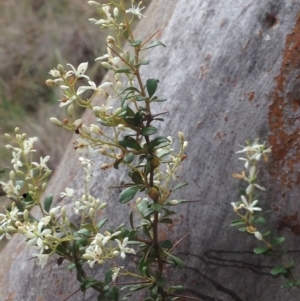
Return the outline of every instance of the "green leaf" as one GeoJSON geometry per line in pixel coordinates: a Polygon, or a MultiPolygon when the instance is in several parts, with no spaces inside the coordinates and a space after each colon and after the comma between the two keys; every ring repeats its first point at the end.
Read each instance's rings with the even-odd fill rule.
{"type": "Polygon", "coordinates": [[[97,233],[98,232],[97,229],[95,229],[93,225],[89,223],[85,223],[87,224],[82,224],[81,226],[82,228],[87,230],[91,232],[97,233]]]}
{"type": "Polygon", "coordinates": [[[50,194],[46,196],[44,200],[44,210],[48,213],[51,207],[53,199],[53,195],[51,194],[50,194]]]}
{"type": "Polygon", "coordinates": [[[144,65],[148,65],[150,62],[150,60],[143,60],[145,61],[140,61],[136,64],[133,65],[137,67],[138,66],[144,65]]]}
{"type": "Polygon", "coordinates": [[[275,246],[280,244],[286,239],[283,237],[276,237],[272,239],[270,243],[271,243],[272,246],[275,246]]]}
{"type": "Polygon", "coordinates": [[[138,95],[136,97],[136,101],[144,101],[150,97],[138,95]]]}
{"type": "Polygon", "coordinates": [[[105,293],[105,297],[108,298],[110,299],[108,300],[118,301],[119,294],[118,289],[116,286],[112,286],[114,287],[110,287],[108,292],[105,293]]]}
{"type": "Polygon", "coordinates": [[[160,41],[156,41],[154,42],[150,45],[141,49],[141,51],[144,50],[159,46],[167,47],[160,41]]]}
{"type": "Polygon", "coordinates": [[[130,222],[130,225],[132,229],[134,229],[133,216],[133,210],[130,214],[129,218],[130,222]]]}
{"type": "Polygon", "coordinates": [[[169,240],[163,240],[165,241],[161,241],[160,240],[159,245],[161,248],[170,249],[173,247],[173,243],[169,240]]]}
{"type": "Polygon", "coordinates": [[[164,218],[160,219],[159,223],[161,223],[172,224],[173,222],[173,220],[169,218],[164,218]]]}
{"type": "Polygon", "coordinates": [[[156,280],[156,284],[160,287],[164,287],[165,286],[167,282],[165,278],[163,277],[160,278],[156,280]]]}
{"type": "Polygon", "coordinates": [[[123,190],[119,196],[119,199],[118,199],[121,204],[124,204],[128,202],[133,199],[138,190],[142,189],[141,188],[141,186],[134,186],[127,188],[123,190]]]}
{"type": "Polygon", "coordinates": [[[259,217],[257,218],[256,218],[254,222],[255,222],[255,224],[265,225],[266,223],[266,219],[263,217],[259,217]]]}
{"type": "Polygon", "coordinates": [[[275,276],[275,275],[284,274],[287,272],[286,267],[280,266],[281,267],[276,267],[271,270],[271,274],[275,276]]]}
{"type": "Polygon", "coordinates": [[[189,184],[186,182],[184,183],[179,183],[172,189],[172,193],[173,192],[178,189],[182,187],[186,186],[189,184]]]}
{"type": "Polygon", "coordinates": [[[134,154],[131,152],[130,152],[126,154],[123,159],[124,162],[129,164],[130,163],[134,160],[134,154]]]}
{"type": "Polygon", "coordinates": [[[159,286],[155,285],[149,289],[150,291],[150,296],[153,298],[157,298],[158,294],[158,287],[159,286]]]}
{"type": "Polygon", "coordinates": [[[129,45],[133,47],[138,47],[142,44],[142,40],[138,39],[134,41],[129,41],[129,45]]]}
{"type": "Polygon", "coordinates": [[[97,223],[97,225],[98,231],[108,220],[108,218],[106,218],[102,220],[97,223]]]}
{"type": "Polygon", "coordinates": [[[181,285],[177,285],[179,286],[170,286],[167,291],[169,295],[170,294],[174,294],[172,293],[183,290],[183,286],[181,285]]]}
{"type": "Polygon", "coordinates": [[[142,155],[139,157],[138,164],[139,166],[145,158],[146,156],[147,155],[142,155]]]}
{"type": "Polygon", "coordinates": [[[149,126],[147,127],[142,129],[141,134],[141,135],[146,136],[148,136],[156,133],[157,132],[157,128],[153,126],[149,126]]]}
{"type": "Polygon", "coordinates": [[[132,149],[139,150],[141,149],[141,147],[137,141],[131,137],[127,136],[128,137],[125,137],[121,140],[117,142],[123,147],[126,147],[127,149],[127,147],[132,149]]]}
{"type": "Polygon", "coordinates": [[[153,149],[153,148],[158,146],[159,145],[163,143],[168,143],[169,145],[170,141],[169,142],[168,138],[162,136],[158,136],[160,137],[157,137],[153,140],[151,141],[149,145],[149,149],[153,149]]]}
{"type": "Polygon", "coordinates": [[[162,209],[162,205],[155,203],[154,203],[150,205],[152,206],[151,207],[153,210],[154,211],[159,213],[162,209]]]}
{"type": "Polygon", "coordinates": [[[77,234],[81,237],[82,236],[86,236],[87,237],[91,235],[91,231],[87,230],[89,229],[82,228],[84,229],[79,229],[81,230],[77,231],[77,234]]]}
{"type": "Polygon", "coordinates": [[[183,268],[184,266],[184,264],[182,260],[181,260],[177,257],[171,254],[172,253],[165,252],[174,262],[176,266],[180,267],[178,268],[183,268]]]}
{"type": "Polygon", "coordinates": [[[139,111],[135,113],[134,118],[134,122],[135,126],[139,126],[141,123],[144,116],[144,113],[140,111],[139,111]]]}
{"type": "Polygon", "coordinates": [[[123,37],[127,40],[129,37],[129,31],[127,29],[123,31],[123,37]]]}
{"type": "Polygon", "coordinates": [[[168,100],[166,99],[160,99],[155,96],[155,98],[154,96],[151,100],[151,102],[164,102],[168,100]]]}
{"type": "Polygon", "coordinates": [[[68,264],[67,268],[70,270],[74,269],[76,265],[74,264],[76,263],[70,263],[72,264],[68,264]]]}
{"type": "Polygon", "coordinates": [[[131,175],[131,177],[132,181],[136,184],[144,184],[144,180],[140,173],[138,171],[134,171],[131,175]]]}
{"type": "Polygon", "coordinates": [[[144,288],[149,286],[149,284],[140,284],[138,285],[132,285],[130,289],[130,291],[135,291],[140,290],[144,288]]]}
{"type": "Polygon", "coordinates": [[[119,68],[115,70],[114,71],[115,74],[120,73],[132,73],[132,70],[129,68],[125,68],[127,67],[123,68],[119,68]]]}
{"type": "Polygon", "coordinates": [[[245,222],[240,220],[234,220],[236,221],[232,221],[230,225],[232,227],[243,225],[245,225],[245,222]]]}
{"type": "Polygon", "coordinates": [[[146,81],[146,85],[149,97],[151,98],[155,93],[157,89],[157,87],[159,80],[155,79],[149,79],[146,81]]]}
{"type": "Polygon", "coordinates": [[[247,231],[247,227],[242,227],[238,229],[240,232],[246,232],[247,231]]]}
{"type": "Polygon", "coordinates": [[[269,250],[270,249],[266,246],[262,247],[258,247],[253,250],[255,254],[264,254],[268,252],[269,250]]]}
{"type": "Polygon", "coordinates": [[[106,272],[105,277],[104,283],[105,285],[109,285],[111,283],[112,279],[113,272],[111,268],[110,270],[106,272]]]}

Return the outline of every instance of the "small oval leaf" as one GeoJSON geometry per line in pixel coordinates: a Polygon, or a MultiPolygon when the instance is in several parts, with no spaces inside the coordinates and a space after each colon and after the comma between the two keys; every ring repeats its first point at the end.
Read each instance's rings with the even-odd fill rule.
{"type": "Polygon", "coordinates": [[[138,190],[142,189],[141,188],[141,186],[131,186],[133,187],[129,187],[123,190],[119,196],[119,202],[122,204],[124,204],[128,202],[133,199],[138,190]]]}
{"type": "Polygon", "coordinates": [[[141,134],[144,136],[148,136],[156,133],[157,132],[157,128],[153,126],[149,126],[147,127],[143,129],[142,128],[141,134]]]}

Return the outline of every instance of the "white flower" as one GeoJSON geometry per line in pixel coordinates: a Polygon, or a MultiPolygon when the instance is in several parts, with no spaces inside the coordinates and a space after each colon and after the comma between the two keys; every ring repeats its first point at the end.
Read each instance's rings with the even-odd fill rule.
{"type": "Polygon", "coordinates": [[[61,76],[60,72],[56,69],[51,69],[49,72],[50,75],[56,78],[60,77],[61,76]]]}
{"type": "Polygon", "coordinates": [[[86,63],[81,63],[78,67],[76,71],[75,67],[71,64],[66,64],[70,66],[72,70],[68,71],[66,74],[67,78],[68,77],[74,74],[76,77],[77,78],[87,78],[85,79],[90,80],[90,78],[88,76],[84,75],[88,67],[88,62],[84,62],[86,63]]]}
{"type": "Polygon", "coordinates": [[[13,160],[12,158],[11,163],[13,163],[14,170],[16,170],[16,172],[19,168],[20,167],[24,166],[23,165],[21,161],[20,160],[21,151],[15,152],[16,151],[12,152],[13,160]]]}
{"type": "Polygon", "coordinates": [[[42,269],[44,268],[47,263],[48,259],[50,256],[50,254],[45,254],[41,253],[43,252],[43,250],[39,253],[32,253],[33,256],[38,258],[39,262],[40,265],[42,269]]]}
{"type": "Polygon", "coordinates": [[[42,158],[44,157],[40,157],[40,161],[39,165],[37,162],[32,162],[32,166],[33,165],[37,167],[42,170],[47,171],[49,170],[48,165],[47,167],[46,162],[48,162],[50,158],[50,156],[45,156],[47,157],[42,158]]]}
{"type": "Polygon", "coordinates": [[[59,194],[61,195],[59,196],[64,197],[72,198],[74,195],[74,190],[70,188],[66,188],[65,191],[67,192],[63,192],[59,194]]]}
{"type": "Polygon", "coordinates": [[[112,277],[112,281],[115,281],[119,274],[120,270],[120,268],[115,267],[111,270],[113,271],[112,277]]]}
{"type": "Polygon", "coordinates": [[[235,202],[231,202],[232,207],[233,205],[234,212],[236,212],[240,209],[245,207],[245,205],[240,203],[240,204],[237,205],[235,202]]]}
{"type": "Polygon", "coordinates": [[[95,61],[100,60],[102,60],[107,59],[109,63],[117,67],[120,60],[120,58],[118,57],[113,57],[112,52],[110,48],[111,47],[107,47],[107,54],[105,54],[102,56],[95,59],[95,61]]]}
{"type": "Polygon", "coordinates": [[[39,140],[38,139],[37,137],[32,137],[25,140],[24,139],[23,146],[23,153],[26,155],[31,152],[35,152],[37,151],[33,149],[33,143],[39,140]]]}
{"type": "Polygon", "coordinates": [[[82,257],[87,260],[87,261],[90,266],[90,268],[93,268],[95,263],[101,264],[103,263],[102,254],[103,252],[102,247],[97,244],[93,244],[94,240],[92,243],[86,250],[82,257]]]}
{"type": "Polygon", "coordinates": [[[44,243],[45,235],[50,234],[53,232],[49,229],[46,229],[42,230],[42,229],[44,225],[44,221],[40,221],[42,222],[39,222],[38,226],[32,225],[31,229],[25,234],[29,240],[27,241],[27,245],[31,246],[35,246],[39,249],[45,250],[44,249],[44,248],[47,249],[48,247],[44,245],[44,243]]]}
{"type": "Polygon", "coordinates": [[[131,248],[126,247],[126,246],[128,243],[128,237],[124,238],[123,243],[121,243],[119,239],[115,239],[118,244],[120,251],[121,252],[120,255],[123,259],[127,256],[126,255],[125,253],[136,254],[135,250],[131,248]]]}
{"type": "Polygon", "coordinates": [[[262,240],[263,238],[260,232],[256,231],[255,230],[254,235],[258,240],[262,240]]]}
{"type": "Polygon", "coordinates": [[[104,88],[112,86],[112,83],[110,82],[105,82],[97,87],[95,83],[92,81],[88,81],[88,82],[90,86],[82,86],[78,88],[77,93],[78,94],[80,95],[81,94],[88,90],[93,90],[100,94],[102,92],[106,92],[102,89],[104,88]]]}
{"type": "Polygon", "coordinates": [[[9,180],[7,183],[0,181],[0,186],[1,184],[2,188],[5,192],[8,198],[10,198],[14,199],[18,198],[21,194],[20,192],[22,188],[21,185],[14,183],[14,181],[13,180],[9,180]]]}
{"type": "Polygon", "coordinates": [[[245,177],[245,180],[250,183],[246,189],[246,194],[249,195],[253,192],[254,188],[256,188],[262,191],[265,191],[265,188],[255,183],[256,178],[257,176],[256,167],[254,166],[253,165],[250,169],[249,174],[249,178],[245,177]]]}
{"type": "Polygon", "coordinates": [[[258,202],[258,200],[254,200],[251,204],[249,204],[245,196],[243,194],[241,197],[241,200],[244,204],[243,208],[244,208],[252,213],[254,212],[252,211],[261,211],[263,210],[259,207],[255,207],[255,206],[258,202]]]}
{"type": "Polygon", "coordinates": [[[253,143],[252,145],[244,146],[242,150],[235,152],[238,153],[246,153],[248,158],[247,159],[243,158],[238,158],[241,160],[245,160],[246,162],[245,167],[248,168],[249,166],[249,162],[247,161],[253,161],[251,160],[259,161],[263,155],[264,155],[271,152],[271,147],[267,148],[266,148],[265,144],[260,144],[258,143],[258,139],[256,139],[253,143]]]}
{"type": "Polygon", "coordinates": [[[131,13],[135,15],[140,19],[143,17],[145,17],[142,13],[141,15],[141,11],[145,8],[145,6],[141,8],[139,6],[140,6],[142,2],[143,1],[139,2],[138,6],[137,6],[135,7],[132,2],[132,8],[131,8],[127,10],[126,9],[126,13],[131,13]]]}
{"type": "Polygon", "coordinates": [[[76,141],[75,149],[78,153],[82,153],[84,154],[89,153],[93,153],[94,151],[92,147],[90,146],[89,142],[85,140],[82,138],[78,138],[76,141]]]}

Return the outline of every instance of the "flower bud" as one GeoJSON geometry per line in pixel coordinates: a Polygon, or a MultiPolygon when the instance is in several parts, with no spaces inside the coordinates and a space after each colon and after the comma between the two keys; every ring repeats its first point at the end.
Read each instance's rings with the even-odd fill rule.
{"type": "Polygon", "coordinates": [[[42,192],[44,192],[47,186],[47,183],[45,181],[42,185],[42,192]]]}
{"type": "Polygon", "coordinates": [[[62,219],[65,219],[66,217],[66,208],[64,205],[61,209],[61,215],[62,219]]]}
{"type": "Polygon", "coordinates": [[[6,133],[4,134],[6,135],[4,135],[7,140],[11,140],[12,139],[10,135],[6,133]]]}
{"type": "Polygon", "coordinates": [[[56,86],[56,82],[55,81],[51,79],[47,79],[45,83],[46,83],[47,86],[56,86]]]}
{"type": "Polygon", "coordinates": [[[101,204],[101,206],[99,208],[100,210],[106,208],[107,207],[107,203],[105,203],[101,204]]]}
{"type": "Polygon", "coordinates": [[[23,177],[24,176],[24,172],[20,170],[17,170],[16,173],[17,175],[23,177]]]}
{"type": "Polygon", "coordinates": [[[139,204],[142,200],[141,196],[140,198],[139,196],[136,200],[136,204],[139,204]]]}
{"type": "Polygon", "coordinates": [[[94,260],[94,257],[91,255],[86,253],[82,255],[82,258],[86,260],[94,260]]]}
{"type": "Polygon", "coordinates": [[[183,145],[183,149],[186,149],[188,146],[188,141],[184,141],[183,145]]]}
{"type": "Polygon", "coordinates": [[[109,63],[105,62],[101,62],[101,65],[105,68],[109,70],[112,70],[112,67],[109,63]]]}
{"type": "Polygon", "coordinates": [[[130,55],[129,51],[125,51],[124,56],[123,55],[124,60],[128,62],[130,59],[130,55]]]}
{"type": "Polygon", "coordinates": [[[25,209],[23,213],[23,217],[26,222],[28,219],[29,213],[27,209],[25,209]]]}
{"type": "Polygon", "coordinates": [[[116,109],[113,114],[114,117],[119,115],[123,110],[123,109],[124,108],[120,107],[116,109]]]}
{"type": "Polygon", "coordinates": [[[14,227],[9,225],[8,227],[7,225],[7,230],[11,232],[15,232],[16,231],[16,227],[15,229],[14,227]]]}
{"type": "Polygon", "coordinates": [[[89,211],[89,215],[92,219],[95,215],[95,211],[94,208],[90,208],[89,211]]]}
{"type": "Polygon", "coordinates": [[[47,170],[44,175],[44,177],[47,177],[51,175],[52,171],[51,170],[47,170]]]}
{"type": "Polygon", "coordinates": [[[115,86],[116,91],[119,92],[123,91],[124,89],[123,83],[119,81],[118,81],[115,86]]]}
{"type": "Polygon", "coordinates": [[[179,203],[178,200],[172,200],[168,202],[172,205],[177,205],[179,203]]]}
{"type": "Polygon", "coordinates": [[[121,253],[119,251],[115,250],[114,252],[113,250],[113,255],[116,256],[117,256],[121,253]]]}
{"type": "Polygon", "coordinates": [[[63,221],[64,225],[69,226],[70,226],[70,222],[67,216],[63,221]]]}
{"type": "Polygon", "coordinates": [[[57,126],[60,127],[64,126],[63,125],[57,118],[53,117],[50,118],[51,123],[52,123],[57,126]]]}
{"type": "Polygon", "coordinates": [[[74,105],[72,104],[71,103],[68,107],[67,111],[69,116],[69,117],[73,117],[74,113],[74,105]]]}
{"type": "Polygon", "coordinates": [[[58,239],[56,237],[51,234],[46,234],[45,237],[46,239],[51,241],[55,241],[58,239]]]}
{"type": "Polygon", "coordinates": [[[100,7],[100,3],[99,3],[95,1],[88,1],[87,3],[91,6],[96,8],[99,7],[100,7]]]}
{"type": "Polygon", "coordinates": [[[106,41],[108,44],[114,45],[115,43],[115,41],[114,37],[110,36],[107,36],[106,41]]]}
{"type": "Polygon", "coordinates": [[[183,133],[180,131],[179,133],[178,131],[178,136],[181,143],[184,143],[185,138],[183,133]]]}
{"type": "Polygon", "coordinates": [[[63,66],[60,64],[58,64],[57,69],[60,73],[62,75],[64,75],[65,71],[63,66]]]}
{"type": "Polygon", "coordinates": [[[14,171],[10,171],[10,175],[9,173],[10,177],[10,179],[13,180],[15,179],[15,172],[14,171]]]}
{"type": "Polygon", "coordinates": [[[113,13],[115,18],[118,17],[119,13],[119,10],[116,6],[113,11],[113,13]]]}

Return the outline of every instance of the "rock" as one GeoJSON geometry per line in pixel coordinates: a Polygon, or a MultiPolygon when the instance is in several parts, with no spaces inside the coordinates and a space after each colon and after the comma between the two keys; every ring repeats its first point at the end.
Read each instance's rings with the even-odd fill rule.
{"type": "MultiPolygon", "coordinates": [[[[157,0],[150,5],[138,27],[136,35],[145,39],[159,29],[158,37],[168,48],[158,48],[144,54],[151,60],[150,67],[143,68],[142,76],[160,79],[159,93],[162,98],[168,98],[163,109],[169,112],[161,129],[164,134],[176,136],[179,129],[185,133],[190,147],[179,179],[189,182],[189,186],[179,191],[179,196],[196,201],[179,207],[176,222],[170,229],[173,240],[178,240],[189,234],[178,246],[176,254],[186,262],[186,267],[173,273],[174,281],[185,286],[185,294],[204,300],[242,301],[253,300],[297,300],[297,291],[280,288],[284,280],[270,276],[270,262],[253,254],[252,250],[257,244],[257,239],[229,227],[231,221],[235,219],[230,203],[237,200],[239,183],[230,175],[243,169],[235,153],[246,139],[262,138],[272,146],[272,157],[261,173],[262,183],[268,192],[260,194],[262,207],[266,210],[270,208],[274,211],[272,222],[273,228],[286,238],[286,248],[293,251],[299,243],[299,227],[298,211],[300,146],[299,115],[300,93],[299,89],[300,35],[300,2],[291,0],[273,1],[250,1],[238,0],[216,1],[157,0]]],[[[55,259],[51,260],[44,270],[39,269],[35,260],[30,260],[32,250],[25,248],[23,239],[15,236],[0,253],[2,258],[0,284],[2,295],[6,300],[23,301],[62,300],[78,289],[75,273],[70,273],[63,267],[57,267],[55,259]]],[[[115,225],[122,223],[128,214],[117,203],[118,192],[106,187],[117,185],[125,176],[113,170],[105,171],[96,168],[92,190],[93,194],[110,203],[106,212],[115,225]]],[[[66,187],[80,187],[82,175],[71,142],[48,188],[48,192],[54,193],[58,205],[60,192],[66,187]]],[[[91,300],[96,297],[91,291],[83,298],[80,292],[72,296],[70,300],[91,300]]],[[[93,116],[86,112],[84,120],[93,120],[93,116]]]]}

